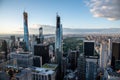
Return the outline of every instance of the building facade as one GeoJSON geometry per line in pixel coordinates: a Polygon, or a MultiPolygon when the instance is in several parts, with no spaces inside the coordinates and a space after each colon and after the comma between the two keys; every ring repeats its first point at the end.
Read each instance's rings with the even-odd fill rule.
{"type": "Polygon", "coordinates": [[[114,70],[115,68],[115,64],[117,60],[120,60],[120,43],[118,42],[113,42],[112,45],[112,60],[111,65],[113,68],[114,70]]]}
{"type": "Polygon", "coordinates": [[[83,54],[80,54],[78,60],[77,69],[78,73],[77,71],[78,80],[86,80],[86,62],[85,58],[83,54]]]}
{"type": "Polygon", "coordinates": [[[84,41],[84,52],[85,56],[94,56],[94,41],[84,41]]]}
{"type": "Polygon", "coordinates": [[[18,61],[16,62],[18,67],[29,67],[33,65],[33,54],[30,52],[21,52],[17,53],[15,52],[11,52],[10,55],[11,60],[12,59],[16,59],[18,61]]]}
{"type": "Polygon", "coordinates": [[[29,45],[30,47],[29,42],[29,37],[28,24],[28,16],[27,12],[25,12],[23,13],[24,25],[24,41],[26,45],[26,46],[25,50],[28,51],[29,51],[29,45]]]}
{"type": "Polygon", "coordinates": [[[102,42],[104,43],[101,43],[100,48],[100,67],[101,69],[105,69],[107,67],[108,61],[108,47],[106,42],[102,42]]]}
{"type": "Polygon", "coordinates": [[[41,44],[37,44],[35,45],[34,46],[34,56],[38,56],[42,57],[42,65],[49,62],[50,61],[49,54],[49,45],[41,44]]]}
{"type": "Polygon", "coordinates": [[[97,71],[98,65],[98,57],[97,56],[94,56],[90,57],[86,57],[86,80],[96,80],[97,71]]]}

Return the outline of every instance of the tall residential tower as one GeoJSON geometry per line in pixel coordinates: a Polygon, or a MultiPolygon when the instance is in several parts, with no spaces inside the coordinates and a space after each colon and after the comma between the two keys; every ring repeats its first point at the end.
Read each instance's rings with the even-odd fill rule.
{"type": "Polygon", "coordinates": [[[27,12],[25,12],[23,13],[24,23],[24,37],[25,47],[26,49],[24,50],[29,51],[29,38],[28,25],[28,17],[27,12]]]}
{"type": "Polygon", "coordinates": [[[60,16],[58,14],[56,17],[56,31],[55,44],[55,61],[58,65],[59,69],[59,73],[61,74],[60,76],[60,80],[61,80],[62,77],[62,26],[60,22],[60,16]]]}
{"type": "Polygon", "coordinates": [[[39,33],[40,43],[43,43],[44,41],[43,30],[43,28],[41,26],[39,29],[39,33]]]}
{"type": "Polygon", "coordinates": [[[55,39],[56,37],[55,42],[55,48],[56,58],[56,62],[59,64],[61,64],[62,52],[62,26],[60,22],[60,17],[61,16],[57,15],[56,20],[56,35],[55,39]]]}

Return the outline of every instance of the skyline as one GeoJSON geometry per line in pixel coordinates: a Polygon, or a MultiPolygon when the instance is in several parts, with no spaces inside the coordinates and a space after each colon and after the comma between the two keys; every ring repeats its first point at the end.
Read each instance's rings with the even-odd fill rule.
{"type": "MultiPolygon", "coordinates": [[[[82,0],[76,1],[70,0],[72,1],[66,0],[61,0],[57,1],[53,0],[41,0],[34,2],[36,1],[31,0],[27,1],[21,0],[22,1],[10,0],[12,1],[6,0],[0,0],[0,34],[7,34],[12,33],[14,34],[19,33],[23,33],[23,13],[25,10],[28,14],[28,28],[34,29],[39,28],[38,24],[45,25],[50,25],[55,26],[56,22],[55,23],[55,19],[57,11],[58,13],[61,17],[63,28],[70,28],[75,29],[73,28],[86,29],[84,28],[88,29],[111,28],[119,28],[120,22],[119,18],[120,14],[116,14],[120,12],[119,9],[120,0],[115,0],[110,2],[110,0],[103,0],[107,2],[105,3],[107,4],[102,5],[102,8],[106,10],[108,9],[108,12],[111,14],[109,11],[112,6],[115,7],[112,9],[117,11],[112,11],[112,12],[116,12],[115,15],[112,13],[114,18],[109,18],[111,16],[111,15],[108,16],[100,14],[99,16],[99,13],[104,13],[97,10],[101,9],[97,6],[103,3],[100,1],[98,1],[97,5],[96,2],[98,0],[82,0]],[[87,1],[94,1],[91,3],[85,2],[87,1]],[[117,6],[115,6],[115,2],[114,1],[116,1],[117,6]],[[92,4],[92,7],[88,7],[91,6],[92,4]],[[109,3],[109,5],[108,5],[107,3],[109,3]],[[114,4],[114,5],[112,4],[113,2],[114,4]],[[110,8],[107,7],[110,6],[110,8]],[[110,19],[108,21],[108,18],[110,19]],[[118,9],[115,8],[117,7],[118,9]],[[93,4],[94,3],[94,6],[93,4]]],[[[103,9],[102,11],[104,11],[103,9]]],[[[44,30],[44,27],[43,28],[44,30]]]]}

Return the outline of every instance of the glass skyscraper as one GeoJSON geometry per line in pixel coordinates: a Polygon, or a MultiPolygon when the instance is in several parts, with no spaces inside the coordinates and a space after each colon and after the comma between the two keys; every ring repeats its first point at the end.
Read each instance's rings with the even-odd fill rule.
{"type": "MultiPolygon", "coordinates": [[[[60,22],[60,17],[61,16],[57,15],[56,20],[56,31],[55,44],[55,61],[58,65],[59,71],[58,71],[60,74],[60,78],[63,78],[62,77],[62,26],[60,22]]],[[[61,80],[62,79],[60,79],[60,80],[61,80]]]]}
{"type": "Polygon", "coordinates": [[[29,38],[28,25],[28,17],[27,12],[25,12],[23,13],[24,21],[24,36],[25,48],[26,51],[29,51],[29,38]]]}
{"type": "Polygon", "coordinates": [[[56,20],[56,35],[55,39],[56,37],[55,42],[55,49],[56,57],[56,61],[58,64],[61,63],[62,51],[62,26],[60,22],[60,17],[61,16],[57,15],[56,20]]]}

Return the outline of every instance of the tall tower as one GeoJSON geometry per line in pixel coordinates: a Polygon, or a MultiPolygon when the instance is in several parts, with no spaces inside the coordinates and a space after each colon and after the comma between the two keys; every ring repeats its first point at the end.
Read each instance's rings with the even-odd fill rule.
{"type": "Polygon", "coordinates": [[[84,50],[85,56],[94,56],[94,43],[96,42],[92,41],[84,41],[84,50]]]}
{"type": "Polygon", "coordinates": [[[106,42],[102,42],[100,46],[100,67],[101,69],[105,69],[107,67],[108,61],[108,46],[106,42]]]}
{"type": "Polygon", "coordinates": [[[62,25],[60,23],[60,17],[61,16],[57,15],[56,20],[56,35],[55,39],[56,37],[55,42],[55,47],[56,57],[56,61],[59,65],[61,63],[60,60],[61,62],[62,52],[62,25]]]}
{"type": "Polygon", "coordinates": [[[113,42],[112,45],[112,56],[111,67],[112,65],[113,69],[117,70],[120,69],[119,65],[120,66],[119,62],[120,64],[120,42],[113,42]]]}
{"type": "Polygon", "coordinates": [[[29,51],[29,38],[28,25],[28,17],[27,12],[25,12],[23,13],[24,23],[24,41],[26,45],[25,46],[26,49],[24,50],[29,51]]]}
{"type": "Polygon", "coordinates": [[[44,39],[43,32],[43,28],[41,26],[39,29],[39,33],[40,43],[43,43],[44,39]]]}
{"type": "Polygon", "coordinates": [[[60,22],[60,16],[58,14],[56,17],[56,31],[55,44],[55,57],[56,63],[58,63],[60,74],[61,76],[60,77],[62,78],[62,26],[60,22]]]}
{"type": "Polygon", "coordinates": [[[112,53],[112,43],[111,39],[108,39],[108,64],[106,65],[111,66],[112,53]]]}
{"type": "Polygon", "coordinates": [[[78,73],[77,71],[78,79],[79,80],[86,80],[86,61],[83,53],[81,53],[78,58],[78,62],[77,69],[78,73]]]}

